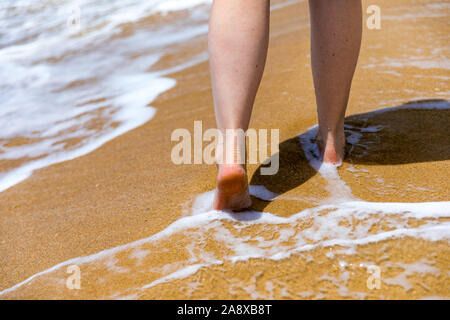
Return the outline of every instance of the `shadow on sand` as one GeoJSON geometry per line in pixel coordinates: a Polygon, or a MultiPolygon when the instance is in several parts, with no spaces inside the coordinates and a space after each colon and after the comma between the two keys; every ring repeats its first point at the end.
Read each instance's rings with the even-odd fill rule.
{"type": "MultiPolygon", "coordinates": [[[[403,105],[350,116],[345,119],[345,132],[347,141],[345,162],[357,164],[378,165],[390,165],[448,160],[450,156],[450,103],[446,100],[422,100],[409,102],[403,105]]],[[[271,191],[280,195],[301,185],[317,173],[309,164],[304,152],[300,141],[311,140],[315,129],[311,129],[304,133],[282,142],[279,147],[279,171],[274,175],[261,175],[258,167],[250,181],[250,185],[262,185],[271,191]]],[[[252,209],[262,211],[270,202],[257,199],[253,199],[252,209]]]]}

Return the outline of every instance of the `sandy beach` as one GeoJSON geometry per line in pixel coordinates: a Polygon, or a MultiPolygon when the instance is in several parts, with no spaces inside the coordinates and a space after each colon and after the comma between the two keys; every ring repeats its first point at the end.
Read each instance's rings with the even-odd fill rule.
{"type": "MultiPolygon", "coordinates": [[[[228,213],[216,220],[216,216],[193,214],[202,194],[208,199],[215,187],[216,165],[175,165],[171,160],[171,132],[180,127],[193,132],[194,120],[202,120],[203,130],[215,127],[208,60],[165,76],[176,80],[175,86],[159,95],[151,105],[157,111],[153,118],[137,128],[119,136],[86,155],[37,170],[27,179],[0,193],[0,299],[102,299],[115,298],[165,299],[391,299],[450,298],[450,255],[448,237],[449,207],[442,209],[442,202],[450,201],[449,183],[450,165],[449,19],[450,9],[443,1],[363,1],[364,10],[373,3],[381,8],[381,30],[369,30],[366,25],[368,14],[364,12],[363,43],[347,111],[346,134],[359,138],[347,146],[348,157],[337,171],[339,176],[328,179],[311,167],[298,136],[307,139],[310,128],[317,123],[309,50],[309,19],[307,2],[297,2],[272,11],[268,61],[253,111],[250,127],[257,129],[280,129],[280,171],[272,176],[259,175],[259,165],[249,165],[248,172],[251,186],[262,186],[279,196],[271,202],[252,196],[252,210],[271,214],[253,222],[246,222],[228,213]],[[343,204],[341,216],[333,206],[343,197],[366,203],[423,203],[423,207],[373,205],[374,211],[346,216],[346,212],[357,212],[364,204],[343,204]],[[68,265],[78,265],[81,271],[81,290],[69,290],[66,285],[68,265]],[[305,230],[314,231],[320,217],[337,224],[320,224],[321,240],[307,237],[303,246],[295,244],[305,230]],[[381,289],[370,289],[367,285],[369,265],[381,268],[381,289]],[[339,226],[354,242],[350,244],[331,235],[339,226]],[[254,256],[245,257],[247,246],[255,246],[254,256]]],[[[189,43],[180,43],[153,66],[154,70],[163,70],[183,57],[206,51],[207,43],[204,33],[189,43]]],[[[0,162],[0,169],[5,173],[11,162],[0,162]]]]}

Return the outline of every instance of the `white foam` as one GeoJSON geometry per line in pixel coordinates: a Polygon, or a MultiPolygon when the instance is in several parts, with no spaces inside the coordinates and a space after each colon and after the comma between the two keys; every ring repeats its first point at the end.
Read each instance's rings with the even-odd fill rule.
{"type": "Polygon", "coordinates": [[[57,7],[49,2],[23,1],[15,4],[14,10],[9,6],[0,7],[0,19],[8,31],[0,40],[0,99],[0,160],[25,159],[21,166],[0,174],[0,192],[28,178],[34,170],[84,155],[98,148],[108,141],[149,121],[157,111],[149,105],[161,93],[173,87],[177,82],[164,76],[169,73],[180,70],[205,60],[205,53],[199,54],[165,70],[148,72],[162,57],[168,46],[182,42],[207,32],[207,21],[193,18],[194,12],[178,23],[184,24],[183,28],[170,24],[137,30],[129,36],[114,38],[124,24],[135,23],[141,19],[160,12],[185,10],[199,6],[199,1],[174,2],[167,8],[168,1],[85,1],[63,2],[57,7]],[[78,4],[81,9],[81,28],[78,33],[69,32],[66,25],[69,9],[78,4]],[[25,138],[28,142],[19,146],[11,146],[8,141],[15,138],[25,138]],[[104,124],[95,127],[88,124],[100,121],[104,124]],[[79,140],[77,144],[67,145],[68,140],[79,140]],[[23,20],[29,22],[24,32],[23,20]]]}
{"type": "MultiPolygon", "coordinates": [[[[334,164],[323,163],[320,157],[318,147],[315,141],[316,134],[319,126],[315,125],[307,130],[305,133],[298,136],[306,157],[312,167],[328,181],[327,191],[330,193],[330,197],[329,197],[320,203],[331,203],[348,201],[355,199],[350,189],[340,178],[336,168],[342,164],[332,165],[334,164]]],[[[355,133],[346,138],[349,143],[356,142],[360,137],[359,133],[357,137],[355,133]]]]}
{"type": "Polygon", "coordinates": [[[160,12],[164,14],[166,14],[171,11],[175,11],[184,10],[191,8],[195,6],[203,5],[208,4],[208,5],[212,3],[212,0],[185,0],[181,1],[173,0],[166,1],[161,1],[155,6],[154,11],[156,12],[160,12]]]}
{"type": "Polygon", "coordinates": [[[205,264],[193,264],[195,265],[190,265],[182,269],[176,271],[170,274],[152,282],[141,287],[143,288],[140,289],[144,290],[150,288],[159,284],[171,281],[176,279],[180,279],[185,278],[196,273],[201,267],[206,266],[205,264]]]}

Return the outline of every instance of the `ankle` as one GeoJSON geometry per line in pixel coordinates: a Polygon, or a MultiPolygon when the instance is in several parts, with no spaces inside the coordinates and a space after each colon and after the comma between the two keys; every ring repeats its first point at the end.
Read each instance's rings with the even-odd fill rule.
{"type": "Polygon", "coordinates": [[[340,126],[332,127],[319,126],[316,138],[321,158],[324,163],[330,163],[336,165],[340,165],[342,162],[344,157],[345,141],[344,127],[343,122],[340,126]]]}
{"type": "Polygon", "coordinates": [[[317,133],[316,139],[326,144],[330,143],[334,144],[345,143],[345,139],[344,128],[343,124],[339,126],[331,127],[319,126],[317,133]]]}

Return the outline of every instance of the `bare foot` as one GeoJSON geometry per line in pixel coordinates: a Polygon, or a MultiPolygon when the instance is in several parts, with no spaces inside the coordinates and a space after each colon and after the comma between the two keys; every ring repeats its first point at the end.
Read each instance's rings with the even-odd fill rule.
{"type": "Polygon", "coordinates": [[[243,165],[237,164],[223,164],[218,166],[219,169],[217,181],[217,186],[214,200],[213,209],[216,210],[230,209],[234,211],[241,211],[247,208],[251,205],[251,202],[248,190],[248,184],[246,171],[243,165]]]}
{"type": "Polygon", "coordinates": [[[345,137],[344,133],[340,134],[335,134],[328,132],[324,135],[317,133],[316,139],[320,154],[323,163],[328,163],[336,165],[341,165],[344,158],[345,144],[346,144],[345,137]]]}

